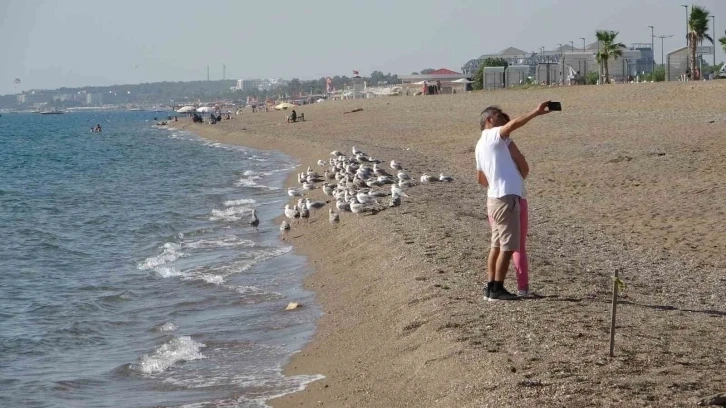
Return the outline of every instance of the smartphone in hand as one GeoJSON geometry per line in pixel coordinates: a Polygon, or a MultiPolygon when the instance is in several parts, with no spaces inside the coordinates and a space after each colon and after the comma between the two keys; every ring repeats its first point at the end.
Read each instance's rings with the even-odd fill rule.
{"type": "Polygon", "coordinates": [[[560,102],[548,102],[548,110],[551,111],[562,111],[562,107],[560,102]]]}

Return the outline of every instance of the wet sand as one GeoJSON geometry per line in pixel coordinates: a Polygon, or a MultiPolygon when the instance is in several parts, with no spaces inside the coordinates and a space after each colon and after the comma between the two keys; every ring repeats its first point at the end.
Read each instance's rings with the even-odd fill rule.
{"type": "MultiPolygon", "coordinates": [[[[324,313],[313,341],[293,358],[286,370],[290,374],[323,374],[327,378],[309,385],[304,391],[271,401],[274,407],[324,406],[559,407],[668,407],[693,406],[702,397],[726,390],[726,353],[722,334],[726,332],[726,242],[723,218],[726,211],[726,116],[723,106],[726,80],[708,83],[641,84],[518,90],[332,102],[300,107],[308,121],[289,125],[281,112],[246,113],[216,125],[183,125],[193,132],[221,142],[282,151],[300,159],[301,170],[327,158],[333,149],[349,154],[353,145],[386,162],[397,159],[417,178],[424,172],[453,174],[455,182],[413,186],[401,205],[364,218],[345,213],[337,227],[327,223],[327,208],[313,215],[309,224],[295,225],[289,236],[299,252],[306,255],[315,271],[305,283],[316,292],[324,313]],[[476,185],[473,152],[478,136],[479,111],[494,103],[515,117],[547,99],[562,101],[564,111],[537,118],[513,137],[532,167],[528,180],[530,287],[543,298],[509,303],[486,302],[481,298],[490,232],[486,221],[485,192],[476,185]],[[615,359],[608,357],[611,278],[616,268],[627,287],[619,304],[615,359]],[[362,112],[342,114],[360,107],[362,112]]],[[[516,287],[512,267],[506,286],[516,287]]],[[[319,189],[309,195],[314,199],[325,198],[319,189]]]]}

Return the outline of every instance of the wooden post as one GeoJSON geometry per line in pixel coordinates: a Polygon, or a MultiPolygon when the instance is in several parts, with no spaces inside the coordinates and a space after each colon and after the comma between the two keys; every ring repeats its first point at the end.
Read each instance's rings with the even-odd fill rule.
{"type": "Polygon", "coordinates": [[[611,313],[610,336],[610,342],[609,353],[610,357],[614,357],[614,344],[615,338],[616,316],[617,303],[619,284],[619,278],[618,276],[619,268],[616,267],[613,280],[613,289],[612,298],[611,313]]]}

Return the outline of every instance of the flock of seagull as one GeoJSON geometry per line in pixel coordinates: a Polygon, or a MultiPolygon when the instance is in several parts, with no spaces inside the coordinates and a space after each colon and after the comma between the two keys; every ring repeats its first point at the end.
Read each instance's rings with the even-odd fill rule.
{"type": "MultiPolygon", "coordinates": [[[[388,207],[399,207],[402,198],[409,197],[403,190],[414,185],[414,181],[402,165],[394,160],[389,163],[395,175],[382,168],[380,160],[374,159],[353,145],[352,156],[348,156],[337,150],[330,153],[332,157],[327,160],[318,160],[317,165],[325,169],[321,176],[309,166],[306,172],[298,173],[299,188],[290,188],[286,191],[291,198],[298,198],[297,203],[292,205],[288,204],[284,206],[284,215],[288,220],[281,221],[280,230],[283,241],[293,222],[298,222],[302,219],[309,219],[311,214],[321,209],[334,199],[337,212],[331,207],[328,211],[328,219],[331,224],[339,224],[341,212],[350,212],[357,215],[368,213],[374,214],[381,210],[379,199],[388,198],[388,207]],[[325,195],[332,198],[328,201],[313,201],[308,197],[302,198],[306,193],[318,188],[319,182],[325,195]],[[384,187],[390,185],[390,192],[384,187]]],[[[453,182],[453,177],[442,173],[437,177],[424,173],[419,178],[420,183],[453,182]]],[[[254,209],[249,224],[257,230],[259,222],[254,209]]]]}

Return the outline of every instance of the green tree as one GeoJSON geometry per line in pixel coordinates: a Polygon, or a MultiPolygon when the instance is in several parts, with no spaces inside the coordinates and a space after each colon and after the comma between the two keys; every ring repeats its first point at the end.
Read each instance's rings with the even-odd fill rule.
{"type": "Polygon", "coordinates": [[[719,38],[719,41],[725,53],[726,51],[726,32],[725,30],[725,35],[723,37],[719,38]]]}
{"type": "Polygon", "coordinates": [[[484,85],[484,68],[489,67],[508,67],[508,63],[505,59],[501,58],[486,58],[480,65],[477,71],[472,79],[474,81],[472,85],[474,90],[479,90],[483,89],[484,85]]]}
{"type": "Polygon", "coordinates": [[[431,68],[427,68],[420,71],[420,74],[425,75],[431,74],[431,73],[435,71],[435,69],[431,68]]]}
{"type": "Polygon", "coordinates": [[[616,42],[616,38],[619,33],[615,31],[607,30],[597,30],[596,35],[597,39],[600,43],[600,50],[596,56],[599,63],[603,64],[605,78],[605,82],[609,84],[610,83],[609,68],[609,62],[612,58],[613,61],[622,56],[623,50],[625,47],[624,43],[616,42]]]}
{"type": "Polygon", "coordinates": [[[697,47],[702,45],[704,40],[709,40],[713,45],[715,40],[708,35],[710,14],[704,7],[693,5],[689,18],[688,23],[689,30],[688,35],[690,51],[689,54],[692,79],[699,80],[701,76],[696,60],[697,47]]]}

